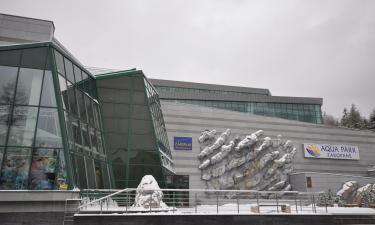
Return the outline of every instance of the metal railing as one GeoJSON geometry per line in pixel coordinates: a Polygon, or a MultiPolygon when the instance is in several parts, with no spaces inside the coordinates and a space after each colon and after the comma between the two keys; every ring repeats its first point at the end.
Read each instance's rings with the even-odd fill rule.
{"type": "MultiPolygon", "coordinates": [[[[156,207],[150,202],[146,208],[140,207],[135,207],[134,204],[137,189],[133,188],[129,188],[121,190],[91,190],[89,189],[81,191],[81,203],[79,207],[79,213],[137,213],[141,212],[145,213],[200,214],[238,214],[261,213],[288,213],[307,214],[328,213],[327,203],[322,206],[317,206],[317,200],[324,196],[324,192],[270,191],[240,190],[218,190],[196,189],[160,189],[163,193],[162,201],[167,205],[163,207],[156,207]]],[[[151,190],[147,189],[150,193],[158,190],[151,190]]],[[[152,199],[150,194],[150,201],[152,199]]]]}

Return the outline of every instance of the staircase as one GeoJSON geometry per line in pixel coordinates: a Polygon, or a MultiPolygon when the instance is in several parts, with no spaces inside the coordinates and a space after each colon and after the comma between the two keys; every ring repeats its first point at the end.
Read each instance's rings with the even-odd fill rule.
{"type": "Polygon", "coordinates": [[[78,207],[81,200],[82,199],[66,199],[65,202],[64,216],[63,221],[63,225],[73,225],[74,223],[74,214],[78,212],[78,207]]]}

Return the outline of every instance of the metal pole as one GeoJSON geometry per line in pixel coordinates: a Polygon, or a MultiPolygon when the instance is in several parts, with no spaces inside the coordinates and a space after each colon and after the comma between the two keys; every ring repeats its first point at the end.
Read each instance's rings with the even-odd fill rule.
{"type": "Polygon", "coordinates": [[[313,214],[314,212],[314,207],[312,197],[311,195],[310,197],[312,209],[313,214]]]}
{"type": "Polygon", "coordinates": [[[316,207],[315,196],[313,193],[312,197],[313,199],[314,213],[316,213],[316,207]]]}
{"type": "Polygon", "coordinates": [[[197,213],[197,193],[195,193],[195,213],[197,213]]]}
{"type": "Polygon", "coordinates": [[[296,213],[298,213],[298,207],[297,198],[297,194],[295,194],[295,203],[296,213]]]}
{"type": "Polygon", "coordinates": [[[277,213],[279,213],[279,207],[278,194],[276,194],[276,201],[277,213]]]}
{"type": "Polygon", "coordinates": [[[127,192],[126,197],[126,203],[125,201],[126,207],[126,214],[128,212],[128,208],[129,198],[129,192],[127,192]]]}
{"type": "Polygon", "coordinates": [[[150,214],[151,212],[151,202],[152,194],[150,194],[150,199],[149,203],[150,209],[150,214]]]}
{"type": "Polygon", "coordinates": [[[173,192],[172,199],[173,211],[173,215],[174,213],[176,208],[175,199],[175,192],[173,192]]]}
{"type": "Polygon", "coordinates": [[[102,200],[99,201],[100,205],[100,214],[102,214],[102,200]]]}
{"type": "Polygon", "coordinates": [[[239,215],[239,197],[238,195],[236,201],[237,199],[237,211],[239,215]]]}
{"type": "Polygon", "coordinates": [[[259,200],[259,193],[256,193],[257,201],[258,213],[260,213],[260,209],[259,200]]]}
{"type": "Polygon", "coordinates": [[[302,206],[302,202],[301,198],[299,199],[300,205],[300,210],[303,211],[302,206]]]}
{"type": "Polygon", "coordinates": [[[327,212],[328,214],[328,206],[327,208],[328,202],[327,204],[327,199],[326,195],[324,195],[325,203],[326,214],[327,212]]]}
{"type": "Polygon", "coordinates": [[[217,193],[216,198],[217,202],[216,200],[217,206],[217,215],[219,211],[219,197],[217,193]]]}

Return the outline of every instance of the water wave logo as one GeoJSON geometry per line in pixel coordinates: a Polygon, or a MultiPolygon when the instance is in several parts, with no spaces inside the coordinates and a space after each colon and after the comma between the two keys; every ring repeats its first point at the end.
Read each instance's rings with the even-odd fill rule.
{"type": "Polygon", "coordinates": [[[306,146],[306,150],[311,156],[315,157],[319,157],[321,152],[320,153],[320,149],[316,146],[312,144],[310,144],[306,146]]]}

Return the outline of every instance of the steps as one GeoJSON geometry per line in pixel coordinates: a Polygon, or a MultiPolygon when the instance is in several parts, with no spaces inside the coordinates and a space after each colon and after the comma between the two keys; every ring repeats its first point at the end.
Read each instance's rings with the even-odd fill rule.
{"type": "Polygon", "coordinates": [[[63,225],[73,225],[74,223],[74,214],[78,212],[78,207],[81,200],[82,199],[66,199],[65,202],[64,216],[63,221],[63,225]]]}

